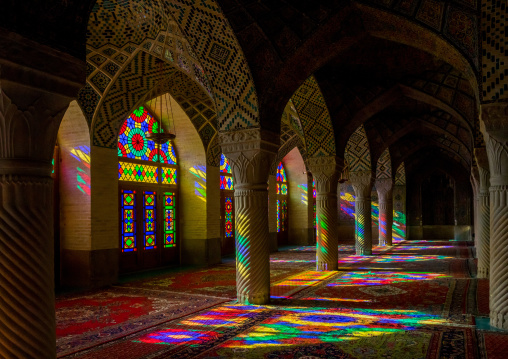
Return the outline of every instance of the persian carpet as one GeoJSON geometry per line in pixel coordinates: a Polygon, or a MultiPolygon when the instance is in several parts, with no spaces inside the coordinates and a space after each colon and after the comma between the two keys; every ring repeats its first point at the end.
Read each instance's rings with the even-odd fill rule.
{"type": "Polygon", "coordinates": [[[161,293],[156,291],[119,288],[112,288],[107,290],[96,291],[78,295],[70,295],[58,297],[55,306],[56,316],[57,354],[61,356],[94,345],[118,338],[144,329],[191,313],[225,301],[217,298],[197,297],[188,295],[161,293]]]}

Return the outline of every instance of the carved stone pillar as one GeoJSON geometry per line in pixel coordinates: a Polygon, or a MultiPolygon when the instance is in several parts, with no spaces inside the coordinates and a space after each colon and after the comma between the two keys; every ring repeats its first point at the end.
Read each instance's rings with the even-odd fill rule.
{"type": "Polygon", "coordinates": [[[0,46],[0,347],[0,358],[54,358],[56,354],[55,329],[53,221],[53,181],[51,177],[52,167],[51,163],[59,125],[68,105],[85,82],[86,62],[31,41],[16,34],[1,31],[0,46]]]}
{"type": "Polygon", "coordinates": [[[490,177],[489,166],[486,148],[476,148],[474,151],[478,167],[479,179],[478,210],[477,227],[475,236],[478,261],[478,278],[489,278],[490,260],[490,204],[489,181],[490,177]]]}
{"type": "Polygon", "coordinates": [[[471,185],[473,189],[473,231],[471,232],[473,236],[475,249],[474,253],[474,257],[477,258],[477,252],[478,248],[477,239],[478,231],[477,233],[478,227],[478,214],[479,216],[478,209],[479,200],[480,184],[479,171],[477,166],[473,166],[471,169],[471,174],[470,179],[471,185]]]}
{"type": "Polygon", "coordinates": [[[267,184],[270,167],[278,148],[278,136],[258,129],[246,129],[219,134],[223,153],[227,156],[231,164],[235,185],[235,225],[237,298],[240,303],[249,304],[265,304],[269,302],[270,296],[269,236],[268,219],[268,197],[267,184]]]}
{"type": "Polygon", "coordinates": [[[315,181],[317,194],[316,201],[317,229],[316,268],[319,271],[329,271],[338,269],[338,223],[337,200],[338,169],[336,157],[316,157],[308,159],[308,165],[313,175],[315,181]]]}
{"type": "Polygon", "coordinates": [[[33,358],[54,358],[56,354],[55,343],[54,276],[53,219],[53,181],[51,177],[52,166],[51,162],[59,124],[71,99],[15,84],[2,82],[0,98],[0,291],[0,357],[33,358]]]}
{"type": "Polygon", "coordinates": [[[403,239],[406,239],[406,185],[395,185],[393,191],[393,196],[394,202],[393,206],[395,211],[395,217],[393,222],[392,231],[392,237],[403,239]]]}
{"type": "Polygon", "coordinates": [[[388,178],[381,179],[376,179],[376,189],[378,194],[379,202],[379,246],[392,246],[392,236],[393,214],[393,183],[392,179],[388,178]]]}
{"type": "Polygon", "coordinates": [[[350,172],[350,181],[354,189],[356,198],[355,201],[355,233],[356,255],[372,255],[372,231],[371,208],[372,175],[370,171],[350,172]]]}
{"type": "Polygon", "coordinates": [[[490,291],[490,322],[492,326],[508,330],[508,207],[508,104],[488,104],[481,106],[481,118],[484,124],[484,137],[486,142],[490,174],[490,291]]]}

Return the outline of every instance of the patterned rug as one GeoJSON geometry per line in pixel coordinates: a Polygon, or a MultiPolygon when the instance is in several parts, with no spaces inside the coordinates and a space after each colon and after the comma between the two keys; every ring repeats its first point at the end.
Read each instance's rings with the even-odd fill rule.
{"type": "MultiPolygon", "coordinates": [[[[218,297],[229,299],[236,299],[236,268],[232,266],[217,265],[219,266],[209,268],[173,273],[149,279],[127,283],[122,286],[127,287],[145,289],[153,289],[163,291],[186,293],[218,297]]],[[[269,275],[272,283],[279,281],[291,275],[295,275],[295,268],[291,266],[272,268],[269,275]]]]}
{"type": "MultiPolygon", "coordinates": [[[[506,358],[508,350],[508,334],[476,329],[474,315],[488,313],[488,281],[475,279],[475,261],[461,256],[472,253],[467,246],[459,245],[448,249],[450,242],[428,244],[436,248],[411,249],[376,248],[374,256],[357,256],[344,252],[339,259],[340,272],[313,272],[314,251],[306,250],[279,252],[271,256],[271,304],[262,306],[241,305],[234,302],[222,303],[70,356],[77,358],[161,359],[166,358],[296,358],[402,358],[441,359],[506,358]]],[[[207,273],[219,277],[206,279],[200,271],[180,273],[177,279],[193,283],[199,296],[204,284],[214,286],[208,279],[219,280],[234,273],[234,267],[218,266],[216,271],[207,273]]],[[[161,286],[160,293],[175,294],[175,287],[166,283],[161,286]]],[[[172,276],[166,275],[153,280],[166,280],[172,276]]],[[[422,242],[417,246],[404,242],[399,245],[421,247],[422,242]]]]}
{"type": "Polygon", "coordinates": [[[56,299],[56,320],[57,352],[60,356],[94,345],[118,338],[147,328],[215,305],[225,301],[216,298],[198,297],[187,295],[162,294],[156,291],[118,288],[91,292],[85,294],[62,296],[56,299]]]}
{"type": "Polygon", "coordinates": [[[479,348],[480,358],[485,359],[506,359],[508,355],[508,335],[506,334],[491,332],[478,331],[477,335],[478,337],[479,348]]]}

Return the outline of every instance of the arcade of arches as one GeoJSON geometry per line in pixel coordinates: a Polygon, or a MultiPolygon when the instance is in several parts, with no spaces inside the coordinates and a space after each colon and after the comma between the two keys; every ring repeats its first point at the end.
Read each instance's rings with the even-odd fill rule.
{"type": "MultiPolygon", "coordinates": [[[[433,266],[464,264],[467,278],[428,274],[428,280],[447,280],[442,311],[447,327],[475,331],[477,347],[464,358],[489,352],[493,334],[505,341],[508,324],[508,124],[508,62],[505,20],[508,12],[507,4],[492,0],[327,1],[149,0],[5,0],[0,7],[4,16],[0,30],[0,358],[54,358],[91,348],[109,324],[80,344],[68,326],[79,315],[61,304],[72,293],[82,294],[86,304],[101,293],[114,302],[149,294],[127,290],[132,280],[169,281],[169,297],[158,297],[159,304],[172,296],[186,305],[175,309],[144,315],[143,320],[110,318],[117,323],[146,323],[135,330],[124,324],[125,336],[164,323],[192,313],[224,302],[214,302],[233,287],[232,328],[240,326],[240,318],[258,323],[260,310],[302,310],[292,326],[307,325],[324,313],[303,315],[321,302],[301,302],[293,307],[277,302],[316,287],[334,288],[369,266],[355,268],[355,263],[385,263],[380,259],[419,243],[432,244],[426,249],[463,252],[460,257],[434,256],[433,266]],[[191,280],[184,283],[180,294],[165,276],[201,269],[220,291],[209,296],[191,280]],[[309,274],[290,285],[283,273],[295,275],[301,263],[312,263],[309,274]],[[234,284],[223,284],[218,273],[228,268],[234,272],[234,284]],[[455,301],[460,287],[461,297],[474,298],[475,309],[455,301]],[[290,294],[276,294],[278,286],[298,286],[290,294]],[[480,293],[488,294],[486,310],[480,311],[480,293]],[[124,294],[103,294],[104,287],[124,294]],[[301,259],[309,251],[316,259],[301,259]]],[[[317,338],[287,357],[333,353],[347,357],[370,357],[342,349],[340,335],[358,336],[354,328],[347,332],[317,338]]],[[[394,267],[367,273],[372,281],[392,273],[384,292],[361,289],[370,299],[356,299],[368,309],[388,296],[401,297],[410,289],[396,286],[394,267]]],[[[172,336],[196,348],[206,340],[190,331],[172,336]]],[[[426,331],[428,353],[437,353],[431,346],[452,333],[426,331]]],[[[343,313],[350,299],[330,294],[331,309],[343,313]]],[[[414,290],[423,290],[417,268],[406,262],[414,290]]],[[[410,312],[411,306],[384,309],[410,312]]],[[[248,339],[237,350],[249,351],[248,339]]],[[[447,358],[443,344],[439,344],[440,356],[447,358]]],[[[435,317],[424,324],[440,325],[435,317]]]]}

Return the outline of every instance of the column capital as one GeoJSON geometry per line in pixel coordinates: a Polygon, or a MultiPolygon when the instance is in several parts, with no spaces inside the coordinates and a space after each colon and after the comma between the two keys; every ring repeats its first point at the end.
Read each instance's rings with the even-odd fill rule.
{"type": "Polygon", "coordinates": [[[393,180],[390,178],[379,178],[375,180],[376,191],[377,190],[380,202],[390,201],[392,200],[393,186],[393,180]]]}
{"type": "Polygon", "coordinates": [[[279,138],[277,134],[257,128],[252,128],[233,131],[219,133],[219,139],[221,143],[222,152],[228,157],[231,165],[235,181],[235,186],[238,190],[249,184],[266,189],[266,185],[271,164],[278,150],[279,144],[279,138]]]}
{"type": "Polygon", "coordinates": [[[317,193],[336,193],[338,176],[340,169],[337,158],[333,156],[327,157],[314,157],[307,159],[307,165],[311,172],[316,183],[316,187],[317,193]]]}
{"type": "Polygon", "coordinates": [[[354,172],[350,172],[350,178],[349,180],[353,187],[357,198],[370,198],[373,180],[371,171],[356,171],[354,172]]]}
{"type": "Polygon", "coordinates": [[[499,141],[508,141],[508,103],[491,103],[489,104],[482,104],[480,110],[480,117],[483,123],[482,130],[499,141]]]}
{"type": "Polygon", "coordinates": [[[1,172],[5,173],[29,175],[49,175],[54,147],[60,123],[67,109],[72,98],[54,93],[46,92],[45,90],[1,80],[0,85],[0,144],[0,162],[1,172]]]}

